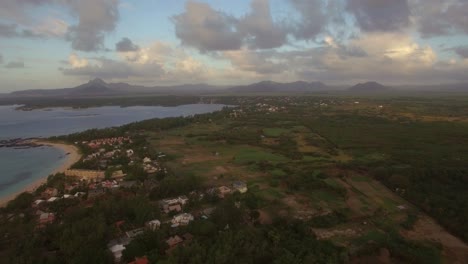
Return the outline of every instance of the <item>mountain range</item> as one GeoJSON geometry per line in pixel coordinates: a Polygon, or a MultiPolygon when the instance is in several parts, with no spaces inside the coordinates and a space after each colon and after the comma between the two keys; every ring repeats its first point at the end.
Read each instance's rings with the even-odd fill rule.
{"type": "Polygon", "coordinates": [[[443,85],[421,86],[403,86],[389,87],[376,82],[369,82],[357,84],[349,88],[345,87],[329,86],[321,82],[308,82],[300,81],[288,83],[282,83],[270,81],[264,81],[248,85],[234,86],[216,86],[204,84],[188,84],[172,86],[154,86],[150,87],[125,83],[108,83],[98,78],[72,88],[52,89],[38,89],[17,91],[2,95],[2,97],[63,97],[67,98],[82,97],[111,96],[127,95],[150,94],[174,94],[179,95],[224,93],[231,94],[247,94],[251,93],[255,94],[268,93],[302,93],[325,92],[336,91],[354,93],[373,93],[399,91],[429,91],[468,92],[468,84],[455,84],[443,85]]]}

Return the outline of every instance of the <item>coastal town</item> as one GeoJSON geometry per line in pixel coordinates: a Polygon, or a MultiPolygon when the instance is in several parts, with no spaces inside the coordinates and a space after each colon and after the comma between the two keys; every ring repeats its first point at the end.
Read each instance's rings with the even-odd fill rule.
{"type": "MultiPolygon", "coordinates": [[[[115,196],[135,194],[142,195],[158,190],[159,180],[169,173],[164,165],[165,153],[159,152],[149,157],[145,148],[135,148],[132,139],[128,137],[112,137],[95,139],[88,141],[74,142],[75,152],[78,148],[83,154],[77,163],[64,171],[50,176],[45,183],[37,187],[31,194],[32,203],[26,209],[36,216],[36,230],[45,229],[49,225],[60,222],[63,214],[60,210],[67,206],[91,205],[96,202],[109,196],[115,196]],[[138,171],[138,176],[131,173],[138,171]]],[[[169,254],[178,247],[191,242],[194,236],[183,228],[196,219],[209,219],[216,208],[216,203],[232,195],[244,195],[248,190],[246,183],[241,181],[234,181],[228,185],[213,186],[203,189],[195,189],[177,196],[154,200],[151,204],[159,217],[145,221],[143,226],[127,225],[123,219],[115,222],[116,231],[112,239],[107,242],[107,249],[112,253],[115,263],[122,263],[122,253],[131,242],[146,231],[156,232],[165,227],[171,229],[170,234],[165,240],[167,246],[163,254],[169,254]]],[[[18,146],[37,147],[50,144],[61,144],[44,141],[37,142],[33,140],[22,141],[17,139],[14,143],[18,146]]],[[[9,220],[25,217],[24,213],[18,214],[11,214],[0,216],[9,220]]],[[[149,263],[146,256],[142,256],[129,263],[149,263]]],[[[237,202],[233,205],[239,208],[241,204],[237,202]]]]}

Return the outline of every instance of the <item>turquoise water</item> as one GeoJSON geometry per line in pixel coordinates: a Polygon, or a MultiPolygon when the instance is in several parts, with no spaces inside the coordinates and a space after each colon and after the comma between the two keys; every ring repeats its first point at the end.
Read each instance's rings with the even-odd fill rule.
{"type": "Polygon", "coordinates": [[[0,166],[1,170],[0,179],[0,197],[8,196],[24,189],[25,187],[50,174],[57,168],[61,166],[66,160],[65,152],[60,149],[45,146],[43,147],[24,149],[0,148],[0,166]]]}
{"type": "MultiPolygon", "coordinates": [[[[140,106],[123,108],[119,107],[102,107],[83,109],[71,109],[57,108],[29,111],[17,111],[15,106],[0,106],[0,139],[39,137],[45,137],[68,134],[94,128],[101,128],[117,126],[133,122],[154,118],[185,116],[216,111],[222,109],[225,105],[207,104],[195,104],[172,107],[144,107],[140,106]]],[[[59,149],[44,146],[39,148],[22,149],[0,148],[0,198],[16,193],[40,179],[47,176],[66,161],[63,151],[59,149]]]]}

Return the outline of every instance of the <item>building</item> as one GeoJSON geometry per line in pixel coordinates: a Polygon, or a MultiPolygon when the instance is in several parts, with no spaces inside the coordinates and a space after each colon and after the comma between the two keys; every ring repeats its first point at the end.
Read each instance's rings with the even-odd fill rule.
{"type": "Polygon", "coordinates": [[[233,183],[233,186],[232,186],[235,191],[239,191],[241,193],[246,193],[248,190],[246,183],[239,181],[237,181],[233,183]]]}
{"type": "Polygon", "coordinates": [[[159,220],[155,219],[155,220],[150,221],[146,224],[149,229],[153,231],[158,230],[160,228],[161,222],[159,220]]]}
{"type": "Polygon", "coordinates": [[[193,215],[192,215],[188,213],[183,213],[181,214],[175,215],[171,221],[173,227],[176,227],[180,225],[184,226],[189,224],[191,220],[192,222],[194,219],[193,215]]]}
{"type": "Polygon", "coordinates": [[[170,238],[166,240],[167,245],[168,243],[169,249],[173,248],[179,244],[183,242],[183,239],[177,235],[176,235],[172,237],[170,237],[170,238]]]}
{"type": "Polygon", "coordinates": [[[118,171],[114,171],[111,176],[112,179],[118,180],[122,180],[126,175],[122,170],[116,170],[118,171]]]}
{"type": "Polygon", "coordinates": [[[134,151],[131,149],[129,149],[126,151],[127,157],[130,157],[134,155],[134,151]]]}
{"type": "Polygon", "coordinates": [[[60,199],[59,197],[52,197],[48,199],[47,202],[50,202],[48,203],[53,202],[54,202],[60,199]]]}
{"type": "Polygon", "coordinates": [[[73,176],[78,177],[82,179],[89,180],[100,180],[104,179],[105,175],[104,171],[86,170],[75,170],[69,169],[71,170],[66,170],[65,173],[66,176],[73,176]]]}
{"type": "Polygon", "coordinates": [[[126,236],[130,239],[133,239],[138,236],[144,233],[144,228],[139,228],[137,229],[131,230],[126,232],[126,236]]]}
{"type": "Polygon", "coordinates": [[[189,200],[186,196],[180,196],[176,198],[165,199],[160,202],[160,206],[162,210],[166,213],[173,212],[179,212],[182,210],[182,206],[186,204],[189,200]]]}
{"type": "Polygon", "coordinates": [[[39,227],[43,227],[48,224],[53,223],[55,220],[55,214],[52,213],[40,212],[39,216],[39,220],[38,225],[39,227]]]}
{"type": "Polygon", "coordinates": [[[226,194],[230,194],[231,193],[231,189],[230,188],[225,186],[222,186],[217,189],[218,195],[218,197],[223,198],[224,198],[226,194]]]}

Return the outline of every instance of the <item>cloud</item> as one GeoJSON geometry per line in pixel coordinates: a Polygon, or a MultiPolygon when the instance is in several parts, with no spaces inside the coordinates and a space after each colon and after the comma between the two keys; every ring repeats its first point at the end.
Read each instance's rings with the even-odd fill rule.
{"type": "Polygon", "coordinates": [[[73,25],[68,28],[67,38],[72,44],[73,49],[86,52],[104,50],[104,38],[106,33],[112,32],[115,28],[119,17],[118,6],[119,0],[69,0],[69,5],[73,13],[77,16],[79,21],[77,25],[73,25]]]}
{"type": "Polygon", "coordinates": [[[409,5],[407,0],[347,0],[347,10],[354,15],[356,22],[360,29],[370,32],[377,31],[384,31],[386,32],[397,31],[410,25],[410,16],[411,14],[409,5]]]}
{"type": "Polygon", "coordinates": [[[233,67],[242,71],[253,72],[257,74],[270,74],[281,73],[287,69],[287,64],[279,62],[275,62],[271,59],[274,58],[275,52],[265,52],[253,51],[244,49],[237,51],[230,51],[224,52],[224,56],[229,59],[233,67]]]}
{"type": "Polygon", "coordinates": [[[65,36],[67,32],[69,27],[68,23],[63,20],[58,18],[48,17],[47,17],[36,26],[33,29],[33,31],[40,35],[50,37],[58,37],[60,38],[65,36]]]}
{"type": "Polygon", "coordinates": [[[123,37],[122,40],[117,43],[116,44],[116,51],[121,52],[128,52],[137,51],[140,49],[138,45],[134,44],[129,38],[123,37]]]}
{"type": "Polygon", "coordinates": [[[175,26],[175,31],[176,35],[181,41],[183,45],[195,47],[202,51],[236,50],[240,48],[242,44],[242,39],[241,35],[236,29],[237,19],[222,12],[212,9],[208,4],[192,1],[188,1],[185,6],[185,12],[181,14],[172,17],[172,20],[175,26]]]}
{"type": "Polygon", "coordinates": [[[5,66],[5,68],[12,69],[25,68],[25,66],[24,62],[18,61],[14,61],[7,63],[5,66]]]}
{"type": "Polygon", "coordinates": [[[279,47],[285,44],[287,40],[287,29],[286,25],[274,22],[270,10],[269,0],[252,0],[251,5],[251,10],[245,16],[237,18],[220,11],[214,10],[209,4],[192,1],[188,1],[185,7],[186,9],[184,13],[172,17],[175,27],[176,35],[181,41],[183,45],[195,47],[203,52],[212,51],[217,51],[238,50],[245,44],[254,49],[269,49],[279,47]]]}
{"type": "Polygon", "coordinates": [[[448,1],[432,0],[420,1],[422,0],[414,0],[413,7],[417,12],[417,19],[421,35],[426,38],[445,35],[460,34],[468,34],[468,21],[465,16],[468,12],[468,0],[452,0],[448,1]]]}
{"type": "Polygon", "coordinates": [[[73,68],[83,68],[89,65],[89,61],[88,60],[84,58],[80,58],[77,54],[73,53],[69,56],[68,64],[73,68]]]}
{"type": "Polygon", "coordinates": [[[71,42],[73,49],[87,52],[94,51],[105,50],[104,43],[105,35],[111,32],[115,29],[119,16],[119,0],[2,0],[0,3],[0,17],[8,21],[14,21],[13,24],[6,25],[4,24],[0,25],[0,36],[7,37],[64,37],[71,42]],[[54,7],[63,8],[70,11],[70,14],[77,19],[77,24],[69,25],[64,20],[57,18],[47,18],[41,21],[37,21],[37,17],[30,14],[47,6],[47,8],[54,7]],[[22,31],[16,28],[21,25],[22,31]]]}
{"type": "Polygon", "coordinates": [[[279,47],[286,43],[287,31],[286,26],[274,22],[270,10],[269,0],[252,0],[251,5],[251,12],[239,20],[238,29],[242,36],[247,39],[247,41],[252,48],[257,49],[269,49],[279,47]]]}
{"type": "Polygon", "coordinates": [[[38,33],[36,33],[28,29],[18,29],[18,25],[16,24],[6,24],[0,23],[0,37],[13,38],[40,38],[44,37],[44,36],[38,33]]]}
{"type": "MultiPolygon", "coordinates": [[[[94,63],[90,63],[86,60],[88,62],[80,64],[72,64],[74,60],[70,60],[71,68],[65,68],[61,70],[64,75],[81,76],[85,76],[91,78],[116,79],[114,78],[124,79],[137,74],[129,65],[124,62],[117,61],[105,58],[93,58],[94,63]]],[[[80,59],[78,60],[84,62],[84,59],[80,59]]]]}
{"type": "Polygon", "coordinates": [[[325,7],[324,4],[325,1],[319,0],[289,0],[292,5],[298,13],[299,13],[300,17],[299,21],[293,21],[293,34],[297,39],[302,40],[307,40],[314,39],[318,34],[322,33],[324,29],[327,24],[328,17],[324,12],[325,7]]]}
{"type": "Polygon", "coordinates": [[[455,53],[461,57],[461,58],[468,59],[468,46],[460,46],[462,47],[458,47],[454,48],[455,53]]]}

